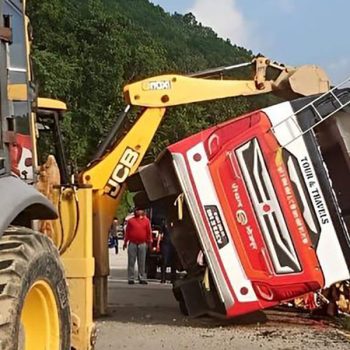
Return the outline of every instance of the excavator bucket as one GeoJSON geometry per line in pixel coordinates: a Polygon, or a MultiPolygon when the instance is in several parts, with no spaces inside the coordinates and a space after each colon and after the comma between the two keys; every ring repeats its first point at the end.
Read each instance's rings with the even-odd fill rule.
{"type": "Polygon", "coordinates": [[[321,94],[327,92],[330,88],[329,79],[325,71],[319,67],[314,65],[306,65],[299,67],[297,71],[290,76],[289,81],[291,88],[291,90],[297,94],[304,96],[309,96],[316,93],[321,94]]]}
{"type": "Polygon", "coordinates": [[[308,96],[316,94],[321,94],[330,90],[330,81],[325,71],[320,67],[313,65],[304,65],[294,69],[288,69],[282,72],[278,79],[272,83],[272,88],[275,94],[287,99],[296,98],[302,96],[308,96]]]}

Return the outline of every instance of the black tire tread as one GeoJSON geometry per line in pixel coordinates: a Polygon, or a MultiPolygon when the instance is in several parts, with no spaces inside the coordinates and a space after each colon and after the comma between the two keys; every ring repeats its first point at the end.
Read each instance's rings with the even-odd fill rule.
{"type": "Polygon", "coordinates": [[[59,254],[52,242],[47,236],[24,227],[17,227],[13,226],[8,228],[0,239],[0,350],[12,349],[14,344],[18,330],[18,317],[23,301],[21,295],[24,274],[28,273],[28,268],[31,262],[42,254],[50,254],[57,262],[61,266],[59,258],[59,254]]]}

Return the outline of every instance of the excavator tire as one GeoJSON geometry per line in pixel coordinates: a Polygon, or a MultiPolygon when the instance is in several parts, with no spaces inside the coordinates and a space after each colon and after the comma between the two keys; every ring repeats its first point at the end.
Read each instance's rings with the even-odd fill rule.
{"type": "Polygon", "coordinates": [[[0,350],[66,350],[70,349],[71,320],[67,286],[64,275],[64,271],[59,258],[59,253],[50,238],[27,228],[19,227],[9,227],[0,239],[0,350]]]}

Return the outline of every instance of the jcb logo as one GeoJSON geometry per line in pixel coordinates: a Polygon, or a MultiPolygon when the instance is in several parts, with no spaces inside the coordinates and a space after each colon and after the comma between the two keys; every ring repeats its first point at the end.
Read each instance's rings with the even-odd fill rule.
{"type": "Polygon", "coordinates": [[[105,194],[106,194],[113,198],[117,197],[121,188],[121,186],[125,181],[129,175],[132,167],[135,165],[139,157],[139,153],[130,148],[126,148],[121,158],[115,168],[105,187],[105,194]]]}
{"type": "Polygon", "coordinates": [[[147,85],[147,90],[170,90],[171,88],[171,84],[170,80],[162,80],[158,81],[150,81],[147,85]]]}

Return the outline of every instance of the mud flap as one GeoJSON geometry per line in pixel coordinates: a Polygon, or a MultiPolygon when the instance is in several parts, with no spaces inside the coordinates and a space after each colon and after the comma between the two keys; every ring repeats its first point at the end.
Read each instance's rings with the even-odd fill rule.
{"type": "Polygon", "coordinates": [[[57,218],[57,213],[55,208],[51,202],[32,186],[29,186],[20,179],[14,176],[5,176],[0,178],[0,191],[1,195],[0,208],[1,215],[0,220],[0,237],[10,224],[24,226],[31,220],[40,219],[38,220],[45,219],[51,220],[57,218]]]}

